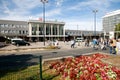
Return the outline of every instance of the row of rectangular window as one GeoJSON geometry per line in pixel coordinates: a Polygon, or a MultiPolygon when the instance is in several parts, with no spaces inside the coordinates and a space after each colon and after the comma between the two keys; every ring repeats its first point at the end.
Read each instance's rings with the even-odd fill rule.
{"type": "Polygon", "coordinates": [[[91,33],[92,35],[92,32],[68,32],[68,34],[82,34],[80,33],[89,34],[91,33]]]}
{"type": "Polygon", "coordinates": [[[8,24],[0,24],[0,27],[4,28],[5,27],[18,28],[27,28],[27,25],[20,25],[8,24]]]}
{"type": "Polygon", "coordinates": [[[18,30],[20,31],[16,30],[18,31],[12,30],[1,30],[1,33],[4,34],[4,33],[7,34],[14,34],[12,33],[17,34],[28,34],[28,31],[24,31],[18,30]]]}

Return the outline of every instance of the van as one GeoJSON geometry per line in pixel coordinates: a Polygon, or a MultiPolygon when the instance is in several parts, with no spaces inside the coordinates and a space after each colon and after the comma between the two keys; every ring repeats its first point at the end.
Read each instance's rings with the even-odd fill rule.
{"type": "Polygon", "coordinates": [[[84,42],[84,38],[76,38],[76,42],[84,42]]]}

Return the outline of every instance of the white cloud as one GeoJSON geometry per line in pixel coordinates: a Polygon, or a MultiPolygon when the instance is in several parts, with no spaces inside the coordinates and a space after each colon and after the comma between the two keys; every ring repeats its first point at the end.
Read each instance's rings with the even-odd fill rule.
{"type": "MultiPolygon", "coordinates": [[[[13,0],[13,1],[16,4],[17,8],[20,8],[20,9],[26,9],[26,10],[29,10],[29,9],[35,8],[36,6],[40,6],[40,4],[42,4],[42,2],[40,2],[40,0],[22,0],[22,1],[21,0],[13,0]]],[[[43,6],[41,5],[41,6],[43,6]]]]}
{"type": "MultiPolygon", "coordinates": [[[[2,3],[2,8],[0,8],[4,14],[0,14],[2,15],[1,18],[1,19],[5,19],[18,20],[23,20],[21,19],[25,20],[29,18],[27,17],[31,16],[30,13],[31,15],[31,11],[30,10],[36,7],[38,7],[42,6],[42,2],[41,2],[38,0],[32,0],[34,1],[30,0],[21,0],[23,1],[19,0],[13,0],[11,1],[15,4],[10,4],[10,2],[8,1],[3,0],[2,3]],[[9,9],[11,8],[8,6],[11,6],[14,5],[14,8],[9,9]]],[[[35,17],[39,15],[37,14],[35,15],[33,14],[35,17]]]]}
{"type": "Polygon", "coordinates": [[[61,9],[54,9],[46,12],[46,17],[54,17],[56,15],[61,15],[61,9]]]}
{"type": "Polygon", "coordinates": [[[56,6],[59,6],[57,7],[62,6],[62,3],[65,1],[63,0],[55,0],[56,4],[56,6]]]}
{"type": "Polygon", "coordinates": [[[109,1],[105,0],[99,1],[101,0],[87,0],[89,1],[80,2],[74,6],[70,7],[69,10],[79,10],[87,8],[96,9],[103,9],[107,7],[109,7],[110,3],[109,1]]]}
{"type": "Polygon", "coordinates": [[[2,1],[3,5],[2,6],[4,7],[1,7],[1,11],[2,9],[4,13],[10,13],[10,11],[8,7],[9,3],[6,1],[2,1]]]}
{"type": "MultiPolygon", "coordinates": [[[[11,2],[7,2],[7,0],[2,0],[3,4],[3,7],[0,7],[0,10],[4,12],[5,13],[4,15],[0,13],[0,18],[3,19],[21,20],[28,20],[31,15],[32,17],[32,19],[38,19],[38,18],[43,16],[43,12],[39,13],[31,14],[32,12],[31,10],[37,7],[41,7],[41,9],[43,5],[41,1],[40,3],[40,0],[12,0],[12,2],[13,2],[16,7],[15,7],[11,9],[7,6],[12,5],[14,5],[9,3],[11,2]]],[[[98,0],[86,0],[82,2],[80,2],[74,5],[70,5],[70,8],[69,6],[68,10],[72,10],[91,9],[91,10],[96,9],[103,14],[103,12],[106,12],[108,8],[111,4],[113,2],[120,2],[120,0],[100,0],[102,1],[98,0]]],[[[71,29],[76,29],[77,24],[79,27],[79,29],[86,30],[86,29],[89,30],[93,30],[94,28],[93,29],[94,24],[92,20],[88,19],[90,20],[82,21],[81,19],[81,21],[76,19],[70,19],[69,21],[69,17],[68,19],[64,19],[65,24],[66,22],[65,28],[68,29],[68,28],[71,29]]],[[[49,5],[48,3],[48,6],[45,8],[48,8],[49,10],[46,11],[46,19],[52,19],[50,18],[55,19],[58,17],[55,18],[55,16],[63,15],[64,10],[67,10],[67,7],[66,9],[62,9],[62,6],[65,1],[66,0],[55,0],[57,8],[56,7],[52,8],[50,3],[49,5]],[[50,6],[50,9],[48,7],[49,6],[50,6]]],[[[97,23],[97,30],[102,30],[101,25],[102,27],[102,22],[100,21],[98,22],[97,23]]],[[[72,16],[71,14],[70,16],[71,18],[72,16]]],[[[75,18],[75,17],[74,15],[73,18],[75,18]]]]}
{"type": "MultiPolygon", "coordinates": [[[[42,2],[39,1],[41,0],[32,0],[34,1],[30,0],[22,0],[24,1],[18,0],[13,0],[13,3],[16,4],[14,5],[18,7],[15,7],[12,9],[9,8],[8,5],[9,2],[5,1],[2,2],[4,2],[3,5],[4,5],[3,8],[4,13],[8,15],[6,15],[1,17],[1,19],[8,19],[6,18],[11,19],[15,19],[16,17],[16,20],[22,20],[20,19],[26,20],[26,19],[30,17],[28,16],[32,16],[33,19],[36,19],[43,16],[43,12],[39,13],[31,14],[32,12],[30,10],[36,7],[42,7],[43,6],[42,2]]],[[[60,8],[56,8],[58,9],[47,10],[45,16],[49,18],[52,18],[50,17],[54,18],[55,15],[61,15],[61,9],[60,8]]],[[[62,5],[63,0],[59,0],[61,1],[58,0],[59,6],[61,3],[62,5]]]]}

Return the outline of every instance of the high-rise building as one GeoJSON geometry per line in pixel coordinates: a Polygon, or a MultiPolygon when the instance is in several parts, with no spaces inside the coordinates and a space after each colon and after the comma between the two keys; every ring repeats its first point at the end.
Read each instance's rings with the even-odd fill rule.
{"type": "Polygon", "coordinates": [[[115,11],[107,13],[104,17],[103,15],[103,29],[106,33],[110,33],[108,32],[112,31],[114,32],[115,28],[115,25],[119,23],[120,23],[120,10],[117,10],[115,11]]]}

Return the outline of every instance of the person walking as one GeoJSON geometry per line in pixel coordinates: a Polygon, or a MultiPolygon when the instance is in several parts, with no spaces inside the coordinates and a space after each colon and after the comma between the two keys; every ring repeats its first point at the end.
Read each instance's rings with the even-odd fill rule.
{"type": "Polygon", "coordinates": [[[71,40],[71,48],[74,48],[75,44],[75,40],[71,40]]]}
{"type": "Polygon", "coordinates": [[[98,45],[97,47],[98,43],[98,42],[96,38],[94,38],[93,41],[93,49],[97,50],[98,49],[98,45]]]}

